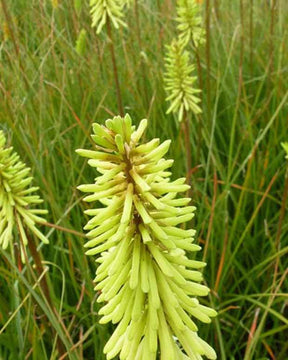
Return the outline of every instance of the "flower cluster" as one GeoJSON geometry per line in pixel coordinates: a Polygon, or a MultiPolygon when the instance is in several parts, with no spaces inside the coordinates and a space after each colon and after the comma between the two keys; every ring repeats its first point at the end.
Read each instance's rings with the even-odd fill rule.
{"type": "Polygon", "coordinates": [[[186,112],[191,111],[195,114],[201,113],[201,108],[197,105],[201,100],[194,94],[198,94],[200,90],[193,87],[198,77],[190,75],[195,69],[194,65],[190,64],[189,59],[189,52],[184,49],[183,43],[179,40],[173,40],[171,44],[166,46],[167,50],[167,55],[165,59],[165,63],[166,69],[164,77],[165,89],[169,96],[165,99],[170,102],[170,106],[167,111],[167,114],[171,112],[178,113],[178,120],[181,122],[183,118],[184,109],[186,112]]]}
{"type": "Polygon", "coordinates": [[[179,36],[180,40],[183,41],[184,45],[188,44],[191,40],[194,47],[197,48],[201,45],[205,43],[205,31],[203,27],[203,22],[202,17],[200,13],[201,8],[198,1],[194,0],[177,0],[177,16],[176,20],[178,23],[177,27],[180,33],[179,36]]]}
{"type": "MultiPolygon", "coordinates": [[[[36,228],[35,224],[45,222],[45,220],[38,215],[46,214],[47,210],[31,208],[31,207],[44,201],[37,195],[33,194],[39,187],[29,187],[33,179],[30,175],[30,170],[23,162],[19,161],[19,155],[13,151],[13,147],[5,147],[6,141],[3,131],[0,131],[0,245],[3,249],[7,248],[9,244],[12,245],[13,237],[13,232],[16,226],[21,237],[25,247],[28,243],[28,240],[26,232],[26,228],[33,232],[36,236],[45,243],[49,242],[47,238],[36,228]]],[[[25,260],[23,247],[21,245],[21,256],[23,262],[25,260]]]]}
{"type": "Polygon", "coordinates": [[[120,25],[126,26],[126,23],[122,20],[123,16],[123,8],[126,4],[128,0],[90,0],[91,11],[92,21],[92,27],[96,27],[96,34],[100,33],[103,27],[106,23],[108,18],[109,18],[116,29],[118,29],[120,25]]]}
{"type": "Polygon", "coordinates": [[[92,193],[83,198],[88,202],[98,201],[102,206],[84,211],[91,217],[86,226],[88,241],[85,245],[88,255],[97,255],[96,288],[99,293],[98,302],[106,302],[99,312],[102,316],[100,323],[111,322],[118,325],[104,348],[108,360],[119,355],[122,360],[146,359],[155,360],[159,351],[161,360],[194,359],[201,360],[203,355],[210,359],[217,359],[214,350],[197,335],[197,327],[194,318],[208,324],[216,313],[212,308],[201,305],[197,297],[206,296],[210,290],[201,284],[202,274],[198,270],[204,267],[205,263],[190,259],[186,251],[193,252],[200,250],[199,246],[194,243],[195,230],[183,228],[183,224],[193,218],[195,207],[189,206],[190,198],[177,198],[178,193],[185,192],[188,188],[183,177],[171,182],[169,169],[174,161],[162,158],[169,151],[170,140],[161,143],[158,138],[141,144],[140,140],[147,125],[147,120],[142,120],[137,128],[132,125],[130,116],[108,119],[104,126],[93,124],[94,133],[92,137],[96,145],[96,150],[78,149],[77,154],[89,158],[88,164],[100,173],[93,184],[82,185],[78,187],[82,192],[92,193]]]}

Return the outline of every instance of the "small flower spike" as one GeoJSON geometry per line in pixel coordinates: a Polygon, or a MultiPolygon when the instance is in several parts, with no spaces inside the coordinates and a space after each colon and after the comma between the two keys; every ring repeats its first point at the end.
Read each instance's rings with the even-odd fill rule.
{"type": "Polygon", "coordinates": [[[125,26],[127,25],[122,19],[124,15],[122,11],[128,0],[90,0],[91,11],[92,21],[92,27],[96,27],[96,33],[99,34],[106,23],[108,18],[109,18],[116,29],[118,29],[120,25],[125,26]]]}
{"type": "MultiPolygon", "coordinates": [[[[32,194],[40,188],[29,186],[33,179],[30,175],[30,169],[23,162],[19,161],[19,155],[13,151],[13,147],[5,147],[6,141],[3,131],[0,131],[0,245],[4,249],[12,245],[14,231],[19,233],[19,235],[22,239],[24,247],[28,244],[26,229],[28,229],[45,244],[49,242],[47,238],[38,230],[35,224],[46,222],[40,215],[47,213],[47,210],[33,208],[33,206],[43,202],[38,195],[32,194]]],[[[23,262],[25,261],[24,250],[21,245],[21,257],[23,262]]]]}
{"type": "Polygon", "coordinates": [[[167,111],[167,114],[171,112],[178,113],[178,119],[180,123],[183,119],[184,110],[185,112],[191,111],[195,114],[202,113],[201,109],[198,105],[200,99],[195,94],[201,93],[199,89],[195,89],[195,83],[198,77],[190,75],[195,69],[194,65],[190,64],[189,59],[189,52],[184,49],[184,45],[178,40],[173,40],[170,46],[166,45],[167,51],[167,55],[165,59],[165,64],[166,70],[164,75],[165,89],[168,95],[167,99],[165,100],[170,102],[170,106],[167,111]]]}
{"type": "Polygon", "coordinates": [[[203,26],[203,20],[200,12],[201,8],[199,1],[193,0],[178,0],[176,9],[177,13],[177,16],[176,20],[178,23],[177,29],[179,30],[179,38],[186,46],[191,40],[194,47],[197,48],[201,45],[205,43],[205,30],[203,26]]]}
{"type": "Polygon", "coordinates": [[[99,291],[98,302],[105,302],[99,313],[102,317],[100,323],[112,322],[116,327],[104,350],[108,360],[118,356],[123,360],[156,360],[157,356],[162,360],[201,360],[205,356],[209,359],[216,359],[215,351],[203,340],[198,336],[196,321],[210,323],[216,312],[212,309],[199,303],[198,297],[205,296],[209,293],[209,289],[200,283],[203,279],[200,270],[206,265],[202,262],[190,259],[187,255],[187,251],[194,252],[201,249],[194,241],[195,230],[190,229],[186,230],[180,225],[194,218],[195,207],[189,206],[190,198],[178,198],[178,193],[186,192],[189,187],[183,177],[171,182],[169,169],[174,162],[163,157],[169,151],[170,139],[160,143],[159,139],[154,139],[146,143],[141,143],[141,138],[147,125],[147,119],[142,120],[137,129],[132,125],[130,115],[123,118],[118,116],[106,121],[105,126],[94,124],[92,138],[96,145],[96,150],[78,149],[77,154],[89,158],[88,164],[97,170],[100,175],[95,179],[95,183],[77,187],[83,192],[91,193],[83,199],[88,202],[100,201],[101,207],[88,209],[84,212],[91,217],[86,226],[88,241],[85,245],[88,255],[97,255],[98,266],[95,279],[96,285],[95,290],[99,291]]]}

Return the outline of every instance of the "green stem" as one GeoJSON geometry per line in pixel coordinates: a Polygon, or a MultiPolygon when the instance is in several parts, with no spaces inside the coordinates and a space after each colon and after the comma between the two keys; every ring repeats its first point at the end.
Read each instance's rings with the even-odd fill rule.
{"type": "Polygon", "coordinates": [[[135,3],[134,8],[136,21],[137,37],[140,51],[142,50],[142,46],[141,37],[140,29],[139,12],[139,7],[138,0],[135,0],[135,3]]]}
{"type": "MultiPolygon", "coordinates": [[[[15,318],[16,331],[19,348],[19,359],[21,359],[23,355],[24,349],[24,339],[22,329],[21,313],[18,311],[15,318]]],[[[17,273],[14,273],[15,279],[16,279],[14,283],[13,284],[13,291],[12,289],[13,295],[13,305],[16,310],[19,307],[20,301],[19,302],[20,297],[19,290],[19,283],[17,277],[17,273]]],[[[19,257],[19,253],[18,249],[14,245],[14,248],[11,247],[11,256],[13,260],[14,264],[16,264],[19,257]]]]}
{"type": "Polygon", "coordinates": [[[115,53],[114,44],[112,34],[111,24],[108,16],[106,24],[107,26],[107,32],[109,39],[110,50],[112,62],[114,77],[115,82],[117,99],[118,105],[119,114],[124,117],[124,111],[121,93],[119,82],[118,72],[117,67],[115,53]]]}
{"type": "MultiPolygon", "coordinates": [[[[191,153],[190,134],[190,127],[188,114],[187,114],[186,110],[184,110],[182,124],[182,128],[184,135],[184,140],[186,156],[186,183],[191,186],[191,175],[192,177],[191,171],[192,157],[191,153]]],[[[190,188],[187,192],[187,196],[190,197],[191,195],[191,190],[190,188]]]]}
{"type": "Polygon", "coordinates": [[[242,92],[243,82],[243,70],[244,48],[244,13],[243,0],[240,0],[240,11],[241,27],[240,50],[239,73],[238,71],[239,76],[238,85],[238,91],[235,109],[232,124],[230,136],[229,150],[228,163],[228,179],[230,182],[230,178],[232,173],[232,169],[234,165],[232,162],[233,156],[232,156],[234,145],[236,129],[236,122],[238,118],[239,108],[240,108],[242,92]]]}
{"type": "MultiPolygon", "coordinates": [[[[201,90],[200,97],[201,103],[203,108],[203,91],[204,93],[203,84],[202,71],[199,53],[198,49],[195,48],[196,62],[197,66],[197,70],[199,86],[200,90],[201,90]]],[[[202,137],[203,119],[202,114],[200,114],[197,116],[196,117],[198,121],[197,142],[197,155],[196,162],[198,163],[200,159],[200,152],[202,145],[202,137]]]]}
{"type": "MultiPolygon", "coordinates": [[[[277,234],[276,232],[275,248],[277,253],[280,249],[280,239],[282,231],[283,221],[285,216],[287,199],[288,197],[288,171],[287,169],[283,195],[279,219],[278,223],[277,234]]],[[[276,258],[275,266],[274,268],[273,283],[273,287],[274,289],[276,283],[278,272],[280,258],[278,253],[278,255],[276,258]]]]}
{"type": "Polygon", "coordinates": [[[216,19],[219,20],[219,4],[218,0],[214,0],[214,7],[215,11],[216,19]]]}
{"type": "Polygon", "coordinates": [[[250,42],[250,75],[252,79],[253,73],[253,5],[254,7],[253,1],[255,0],[249,0],[251,1],[250,8],[250,42]]]}
{"type": "Polygon", "coordinates": [[[208,119],[211,119],[211,102],[210,83],[210,0],[206,0],[206,56],[207,74],[206,78],[207,98],[207,113],[208,119]]]}
{"type": "MultiPolygon", "coordinates": [[[[273,72],[274,66],[274,32],[275,18],[276,0],[272,0],[271,7],[271,11],[270,28],[270,32],[269,57],[269,80],[271,83],[271,77],[273,72]]],[[[268,85],[269,90],[270,92],[270,88],[268,85]]]]}

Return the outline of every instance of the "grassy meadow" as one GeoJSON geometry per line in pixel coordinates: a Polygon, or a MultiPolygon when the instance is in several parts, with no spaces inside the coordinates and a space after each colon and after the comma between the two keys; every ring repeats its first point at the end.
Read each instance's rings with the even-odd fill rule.
{"type": "MultiPolygon", "coordinates": [[[[47,0],[0,0],[0,127],[23,160],[32,170],[35,184],[39,186],[44,208],[48,208],[47,225],[39,227],[49,239],[49,245],[37,243],[46,273],[50,302],[40,286],[33,259],[24,266],[17,257],[17,244],[13,253],[0,247],[0,360],[31,359],[35,360],[56,359],[105,359],[102,350],[113,329],[113,325],[100,325],[93,280],[96,267],[95,258],[85,256],[83,245],[85,240],[83,227],[89,219],[83,212],[87,206],[82,200],[83,196],[76,188],[79,184],[91,183],[96,174],[75,151],[78,147],[92,149],[93,143],[89,137],[93,122],[101,123],[119,113],[110,49],[114,47],[124,111],[130,114],[136,125],[143,117],[148,119],[146,138],[173,139],[168,158],[174,158],[173,177],[182,177],[187,175],[183,129],[175,114],[165,114],[168,108],[163,80],[166,46],[177,35],[174,0],[137,0],[125,12],[127,27],[113,28],[109,39],[105,26],[99,36],[91,26],[89,1],[47,0]],[[79,55],[75,47],[81,29],[86,29],[86,37],[79,55]]],[[[288,252],[288,164],[281,143],[288,140],[288,0],[202,0],[203,26],[206,30],[206,41],[195,56],[191,47],[191,58],[196,65],[203,114],[190,116],[191,175],[192,203],[198,208],[192,225],[197,231],[197,241],[202,247],[196,258],[208,262],[204,272],[205,281],[212,291],[203,303],[217,309],[218,315],[210,325],[200,325],[199,333],[216,351],[220,360],[288,360],[288,282],[287,278],[288,252]]]]}

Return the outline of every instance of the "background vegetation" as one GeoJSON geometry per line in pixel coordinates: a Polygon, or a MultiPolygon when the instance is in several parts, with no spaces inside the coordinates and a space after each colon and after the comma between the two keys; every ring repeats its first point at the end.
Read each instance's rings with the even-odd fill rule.
{"type": "MultiPolygon", "coordinates": [[[[198,209],[194,225],[203,251],[197,256],[206,260],[205,278],[212,291],[208,301],[220,314],[210,326],[200,327],[200,333],[216,350],[220,359],[288,359],[287,285],[288,219],[286,202],[288,189],[287,164],[280,142],[288,140],[288,51],[288,4],[286,0],[203,0],[203,16],[207,34],[206,45],[199,51],[203,115],[191,118],[192,176],[193,202],[198,209]]],[[[57,334],[70,353],[60,359],[105,359],[101,351],[113,328],[98,324],[97,303],[92,281],[96,265],[93,258],[84,256],[82,226],[87,222],[83,214],[84,206],[76,186],[90,181],[95,175],[75,153],[75,148],[92,146],[89,137],[92,122],[101,123],[118,112],[115,88],[109,49],[110,41],[105,30],[98,36],[91,28],[88,1],[1,0],[0,65],[0,126],[23,159],[32,169],[49,212],[47,228],[41,228],[51,241],[49,245],[39,246],[41,255],[49,269],[49,292],[59,317],[50,308],[32,266],[14,265],[8,252],[1,250],[0,267],[0,359],[59,359],[56,339],[50,334],[57,334]],[[86,48],[82,56],[75,49],[76,41],[82,28],[87,31],[86,48]]],[[[163,79],[165,47],[176,34],[175,0],[139,0],[126,13],[127,27],[113,32],[113,36],[124,108],[137,123],[146,116],[150,120],[147,138],[156,137],[173,140],[170,156],[176,160],[173,168],[175,177],[183,176],[186,171],[181,128],[172,114],[167,115],[163,79]]]]}

